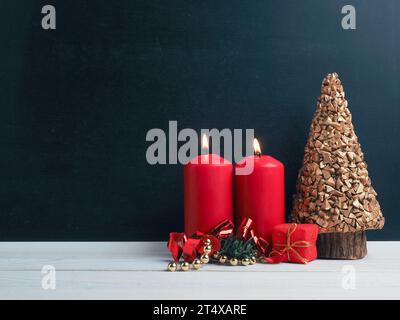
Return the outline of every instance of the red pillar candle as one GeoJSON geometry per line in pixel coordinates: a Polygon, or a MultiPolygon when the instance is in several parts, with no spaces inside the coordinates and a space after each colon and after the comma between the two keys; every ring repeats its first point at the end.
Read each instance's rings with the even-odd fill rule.
{"type": "MultiPolygon", "coordinates": [[[[224,219],[229,219],[233,222],[233,167],[231,163],[225,159],[215,154],[204,154],[193,159],[184,166],[184,229],[186,234],[190,235],[197,231],[206,232],[224,219]]],[[[208,141],[206,137],[203,137],[203,148],[208,148],[208,141]]]]}
{"type": "Polygon", "coordinates": [[[244,217],[250,217],[254,222],[254,227],[257,234],[269,242],[271,241],[271,236],[272,228],[277,225],[285,222],[284,195],[284,165],[279,161],[270,156],[262,156],[258,140],[254,139],[255,155],[245,158],[236,165],[240,167],[246,166],[246,161],[254,161],[254,168],[251,174],[245,175],[238,175],[236,171],[236,208],[237,224],[241,222],[244,217]]]}

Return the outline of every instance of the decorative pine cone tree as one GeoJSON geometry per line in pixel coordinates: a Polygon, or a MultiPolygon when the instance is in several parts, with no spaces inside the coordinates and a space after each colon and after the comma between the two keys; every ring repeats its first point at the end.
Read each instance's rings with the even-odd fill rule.
{"type": "Polygon", "coordinates": [[[317,109],[313,118],[307,143],[302,167],[299,172],[297,186],[297,193],[294,197],[292,215],[293,220],[298,223],[316,223],[320,228],[320,233],[318,241],[318,258],[347,259],[362,259],[367,253],[365,230],[380,229],[384,226],[384,219],[378,202],[376,198],[377,194],[372,186],[362,151],[352,123],[352,118],[341,82],[337,74],[333,73],[326,76],[322,83],[321,94],[317,102],[317,109]]]}

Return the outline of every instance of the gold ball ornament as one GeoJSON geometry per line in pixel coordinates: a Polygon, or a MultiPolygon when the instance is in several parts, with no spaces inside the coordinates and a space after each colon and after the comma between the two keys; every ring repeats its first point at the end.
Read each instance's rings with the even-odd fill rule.
{"type": "Polygon", "coordinates": [[[230,261],[229,261],[232,266],[236,266],[238,264],[238,260],[235,258],[231,258],[230,261]]]}
{"type": "Polygon", "coordinates": [[[249,258],[245,258],[241,260],[241,264],[245,266],[248,266],[250,263],[250,259],[249,258]]]}
{"type": "Polygon", "coordinates": [[[203,248],[203,252],[208,255],[209,254],[210,254],[212,250],[212,246],[208,245],[203,248]]]}
{"type": "Polygon", "coordinates": [[[188,271],[190,267],[190,264],[187,262],[183,262],[181,265],[181,270],[184,271],[188,271]]]}
{"type": "Polygon", "coordinates": [[[177,264],[174,262],[170,262],[167,267],[167,270],[171,272],[173,272],[177,270],[177,264]]]}
{"type": "Polygon", "coordinates": [[[221,257],[220,255],[219,261],[222,265],[223,264],[227,261],[227,256],[223,255],[221,257]]]}
{"type": "Polygon", "coordinates": [[[203,254],[200,258],[201,263],[206,264],[209,262],[209,256],[207,254],[203,254]]]}
{"type": "Polygon", "coordinates": [[[257,262],[256,257],[255,258],[254,256],[250,258],[250,264],[252,265],[256,264],[256,260],[257,262]]]}
{"type": "Polygon", "coordinates": [[[211,240],[208,238],[204,240],[204,244],[207,246],[211,244],[211,240]]]}
{"type": "Polygon", "coordinates": [[[200,269],[201,265],[201,261],[199,259],[195,259],[192,263],[192,265],[193,269],[197,270],[200,269]]]}
{"type": "Polygon", "coordinates": [[[214,253],[212,256],[213,259],[218,260],[220,259],[220,255],[218,253],[214,253]]]}

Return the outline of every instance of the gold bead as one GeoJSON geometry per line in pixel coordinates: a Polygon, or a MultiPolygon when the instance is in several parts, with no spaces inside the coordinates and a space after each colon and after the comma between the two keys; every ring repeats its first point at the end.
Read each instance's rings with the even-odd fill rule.
{"type": "Polygon", "coordinates": [[[223,255],[221,257],[220,255],[219,261],[222,265],[223,264],[227,261],[227,256],[223,255]]]}
{"type": "Polygon", "coordinates": [[[213,259],[218,260],[219,260],[220,257],[218,253],[214,253],[212,256],[213,259]]]}
{"type": "Polygon", "coordinates": [[[199,259],[195,259],[192,263],[192,265],[193,269],[197,270],[199,269],[201,265],[201,261],[199,259]]]}
{"type": "Polygon", "coordinates": [[[204,240],[204,244],[207,246],[211,244],[211,240],[208,238],[204,240]]]}
{"type": "Polygon", "coordinates": [[[209,261],[209,256],[207,254],[203,254],[200,258],[200,260],[203,264],[207,264],[209,261]]]}
{"type": "Polygon", "coordinates": [[[177,270],[177,264],[174,262],[170,262],[167,267],[167,270],[171,272],[173,272],[177,270]]]}
{"type": "Polygon", "coordinates": [[[188,271],[190,267],[190,264],[187,262],[183,262],[181,265],[181,270],[184,271],[188,271]]]}
{"type": "Polygon", "coordinates": [[[238,264],[238,260],[235,258],[231,258],[230,261],[229,261],[232,266],[236,266],[238,264]]]}
{"type": "Polygon", "coordinates": [[[255,258],[254,256],[250,258],[250,264],[252,265],[256,264],[256,256],[255,258]]]}
{"type": "Polygon", "coordinates": [[[208,245],[203,248],[203,252],[206,254],[210,254],[212,250],[212,246],[208,245]]]}
{"type": "Polygon", "coordinates": [[[241,260],[242,265],[246,266],[250,264],[250,259],[249,258],[245,258],[241,260]]]}

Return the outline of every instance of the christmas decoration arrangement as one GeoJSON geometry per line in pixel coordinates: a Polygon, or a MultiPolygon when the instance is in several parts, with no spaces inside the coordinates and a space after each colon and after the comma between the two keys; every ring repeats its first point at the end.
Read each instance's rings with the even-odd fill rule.
{"type": "MultiPolygon", "coordinates": [[[[248,157],[236,164],[234,176],[232,164],[218,155],[208,154],[199,156],[184,167],[184,201],[185,233],[171,232],[167,246],[174,260],[168,264],[167,271],[197,270],[209,262],[233,266],[248,266],[259,262],[270,264],[285,262],[306,264],[318,258],[345,259],[362,259],[367,253],[365,230],[381,229],[385,222],[367,168],[352,122],[352,118],[340,79],[336,73],[327,75],[323,81],[304,154],[303,163],[298,175],[297,190],[293,200],[292,217],[293,223],[284,223],[284,164],[269,156],[262,156],[258,140],[254,139],[254,156],[248,157]],[[250,160],[254,165],[253,170],[247,174],[239,174],[250,160]],[[233,202],[235,203],[237,227],[235,233],[233,221],[233,202]],[[235,202],[233,200],[233,178],[236,186],[235,202]]],[[[208,139],[203,135],[203,148],[208,148],[208,139]]]]}
{"type": "Polygon", "coordinates": [[[188,238],[185,233],[178,233],[174,232],[170,233],[170,237],[167,246],[174,260],[168,264],[168,271],[174,271],[179,270],[188,271],[191,265],[194,270],[198,270],[202,264],[207,264],[210,260],[223,264],[227,263],[233,266],[240,265],[245,266],[255,264],[258,257],[262,257],[266,255],[269,245],[262,237],[258,237],[255,232],[253,226],[253,221],[249,218],[245,218],[235,234],[233,228],[233,223],[228,220],[224,220],[205,233],[198,231],[188,238]]]}
{"type": "Polygon", "coordinates": [[[316,243],[318,232],[318,227],[314,224],[279,224],[274,227],[272,233],[272,246],[263,238],[256,235],[252,219],[245,217],[235,234],[233,231],[233,223],[228,220],[223,221],[213,228],[208,232],[204,234],[198,231],[188,238],[185,233],[180,233],[172,232],[167,246],[174,260],[168,264],[167,270],[173,272],[178,270],[183,271],[187,271],[191,269],[198,270],[201,266],[211,262],[233,266],[244,266],[253,265],[258,262],[271,263],[289,262],[305,264],[317,258],[316,243]]]}
{"type": "Polygon", "coordinates": [[[294,221],[298,223],[314,223],[318,225],[321,233],[318,240],[318,257],[323,258],[348,259],[358,259],[364,257],[367,253],[365,230],[380,229],[384,226],[384,219],[377,198],[377,194],[372,186],[362,151],[352,123],[352,118],[341,82],[337,74],[333,73],[327,75],[322,83],[321,94],[317,102],[317,108],[311,125],[309,137],[305,149],[303,164],[298,176],[297,193],[294,198],[292,214],[294,221]]]}

